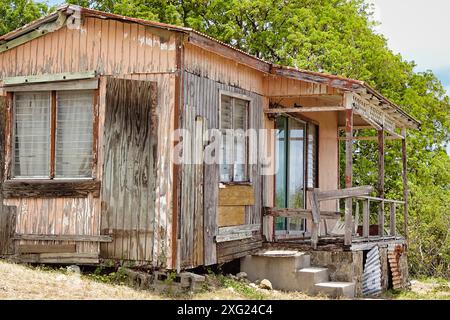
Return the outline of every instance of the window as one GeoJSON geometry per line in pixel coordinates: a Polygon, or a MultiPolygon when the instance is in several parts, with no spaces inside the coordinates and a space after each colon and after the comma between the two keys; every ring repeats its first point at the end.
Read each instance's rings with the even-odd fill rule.
{"type": "Polygon", "coordinates": [[[243,182],[248,180],[247,166],[248,162],[248,140],[246,136],[246,131],[248,128],[248,119],[249,101],[226,95],[221,95],[220,126],[222,137],[220,164],[220,178],[221,182],[243,182]]]}
{"type": "MultiPolygon", "coordinates": [[[[306,189],[317,187],[317,143],[318,127],[310,122],[303,121],[291,117],[279,116],[276,120],[276,159],[278,166],[278,170],[275,177],[276,190],[275,199],[275,206],[281,208],[297,208],[306,209],[306,189]]],[[[284,234],[300,234],[306,230],[306,220],[298,218],[286,218],[278,217],[275,221],[275,227],[277,235],[284,234]]]]}
{"type": "Polygon", "coordinates": [[[93,91],[62,91],[40,92],[18,92],[14,94],[13,156],[13,178],[92,178],[93,146],[93,91]]]}

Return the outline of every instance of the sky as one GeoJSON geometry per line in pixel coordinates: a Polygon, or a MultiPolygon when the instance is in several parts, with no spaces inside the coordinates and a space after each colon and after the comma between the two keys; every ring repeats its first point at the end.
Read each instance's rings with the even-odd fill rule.
{"type": "MultiPolygon", "coordinates": [[[[395,53],[399,53],[407,60],[413,60],[417,64],[416,71],[432,70],[441,81],[450,96],[450,42],[447,38],[447,33],[450,29],[450,20],[448,15],[450,11],[450,0],[367,0],[374,5],[374,19],[381,23],[377,28],[377,32],[381,33],[388,39],[388,45],[395,53]]],[[[447,152],[450,156],[450,144],[447,148],[447,152]]]]}

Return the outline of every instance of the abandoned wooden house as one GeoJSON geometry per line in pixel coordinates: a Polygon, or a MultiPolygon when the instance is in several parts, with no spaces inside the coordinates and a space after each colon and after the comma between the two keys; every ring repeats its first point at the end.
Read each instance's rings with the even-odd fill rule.
{"type": "Polygon", "coordinates": [[[66,5],[50,15],[0,37],[0,57],[1,133],[0,254],[23,262],[95,264],[110,261],[178,270],[223,263],[242,257],[242,268],[250,271],[265,260],[274,264],[260,268],[267,277],[277,263],[291,258],[296,268],[304,267],[304,278],[310,272],[321,279],[353,283],[357,293],[374,290],[368,283],[374,279],[384,287],[405,285],[407,277],[404,253],[407,241],[408,199],[406,168],[406,129],[417,129],[420,123],[362,81],[271,64],[192,29],[137,19],[66,5]],[[371,187],[352,185],[352,146],[355,139],[379,144],[379,182],[374,195],[371,187]],[[404,180],[404,200],[392,200],[384,198],[384,142],[391,139],[402,140],[403,162],[398,164],[404,180]],[[266,129],[274,134],[221,141],[221,152],[231,154],[232,164],[208,163],[204,161],[216,141],[204,134],[212,129],[221,132],[231,129],[266,129]],[[339,143],[345,146],[345,189],[339,189],[339,143]],[[191,138],[174,139],[175,129],[187,129],[191,138]],[[199,163],[174,161],[179,155],[199,159],[199,163]],[[364,135],[370,129],[377,130],[378,136],[364,135]]]}

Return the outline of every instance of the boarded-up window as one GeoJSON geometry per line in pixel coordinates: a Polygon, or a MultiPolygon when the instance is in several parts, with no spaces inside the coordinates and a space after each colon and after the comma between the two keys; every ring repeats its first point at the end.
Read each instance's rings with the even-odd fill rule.
{"type": "Polygon", "coordinates": [[[93,91],[78,91],[62,92],[51,91],[49,92],[26,92],[14,94],[14,123],[13,177],[18,178],[86,178],[92,176],[93,144],[93,91]]]}
{"type": "Polygon", "coordinates": [[[246,135],[246,131],[248,128],[248,119],[249,101],[225,95],[221,95],[220,127],[222,134],[222,138],[220,164],[220,178],[221,182],[243,182],[248,180],[247,172],[248,160],[248,143],[246,135]]]}

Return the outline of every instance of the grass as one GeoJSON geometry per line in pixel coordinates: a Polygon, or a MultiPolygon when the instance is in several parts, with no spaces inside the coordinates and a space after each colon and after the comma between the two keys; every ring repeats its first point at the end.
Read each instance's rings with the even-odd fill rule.
{"type": "MultiPolygon", "coordinates": [[[[254,300],[264,300],[268,299],[281,300],[297,300],[328,299],[322,296],[311,296],[298,292],[284,292],[276,290],[266,290],[231,277],[210,272],[206,276],[206,281],[202,289],[194,294],[170,292],[160,293],[144,290],[136,290],[125,285],[126,277],[121,271],[110,271],[114,269],[98,268],[90,273],[81,275],[69,272],[64,268],[54,268],[47,266],[34,267],[10,263],[0,260],[0,299],[63,299],[77,300],[116,299],[134,300],[156,299],[231,300],[249,299],[254,300]]],[[[389,291],[381,297],[387,299],[450,299],[450,286],[448,280],[440,278],[424,278],[412,281],[411,291],[389,291]]]]}

